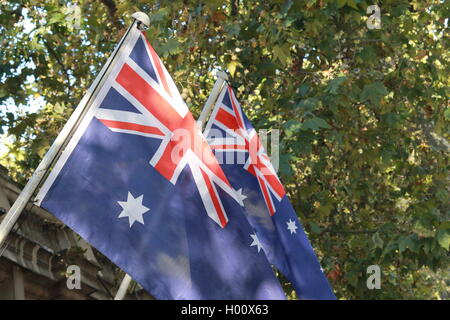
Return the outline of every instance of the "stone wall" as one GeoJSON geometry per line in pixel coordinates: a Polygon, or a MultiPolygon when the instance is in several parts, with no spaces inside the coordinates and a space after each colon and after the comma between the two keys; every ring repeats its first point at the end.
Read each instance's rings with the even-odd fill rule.
{"type": "MultiPolygon", "coordinates": [[[[42,208],[29,204],[10,233],[5,245],[0,250],[0,299],[82,299],[112,299],[120,284],[123,273],[106,258],[70,229],[42,208]],[[68,276],[67,269],[70,265],[78,265],[81,276],[81,289],[69,289],[67,285],[68,276]]],[[[6,169],[0,165],[0,222],[20,192],[19,186],[10,179],[6,169]]],[[[151,299],[153,298],[134,282],[125,299],[151,299]]]]}

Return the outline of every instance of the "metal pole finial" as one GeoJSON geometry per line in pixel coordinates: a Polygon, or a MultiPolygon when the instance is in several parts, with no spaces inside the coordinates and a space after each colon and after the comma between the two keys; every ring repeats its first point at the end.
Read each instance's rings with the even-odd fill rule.
{"type": "Polygon", "coordinates": [[[146,13],[142,12],[134,12],[136,13],[132,14],[132,18],[133,18],[144,25],[148,28],[150,24],[150,20],[149,16],[146,13]]]}
{"type": "Polygon", "coordinates": [[[230,80],[229,79],[228,74],[226,72],[218,70],[219,69],[214,69],[212,73],[212,74],[218,78],[220,78],[226,81],[230,80]]]}
{"type": "Polygon", "coordinates": [[[203,129],[206,119],[210,113],[214,106],[214,102],[216,101],[222,90],[222,89],[229,77],[226,73],[215,68],[212,73],[217,79],[209,96],[197,121],[197,124],[203,129]]]}

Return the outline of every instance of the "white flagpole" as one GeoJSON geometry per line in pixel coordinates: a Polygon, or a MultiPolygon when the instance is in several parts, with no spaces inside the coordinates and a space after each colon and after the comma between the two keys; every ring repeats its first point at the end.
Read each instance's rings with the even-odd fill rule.
{"type": "Polygon", "coordinates": [[[111,69],[110,67],[113,63],[115,58],[121,50],[128,42],[128,36],[133,27],[142,23],[149,26],[149,17],[144,13],[139,12],[132,15],[134,20],[112,54],[109,58],[81,101],[63,128],[42,160],[32,176],[4,218],[0,225],[0,249],[4,244],[6,239],[20,215],[43,180],[55,159],[57,158],[62,148],[71,136],[75,130],[91,104],[107,77],[111,69]]]}
{"type": "Polygon", "coordinates": [[[212,109],[214,105],[214,103],[217,99],[221,91],[224,84],[224,82],[228,80],[228,75],[224,72],[216,70],[215,69],[215,74],[217,77],[217,79],[209,96],[207,100],[197,121],[197,123],[201,130],[203,130],[205,123],[205,121],[212,109]]]}
{"type": "MultiPolygon", "coordinates": [[[[199,128],[203,131],[205,121],[210,112],[214,105],[214,103],[217,99],[222,89],[224,82],[228,80],[228,75],[224,72],[215,69],[214,74],[217,78],[212,90],[207,100],[197,121],[197,125],[201,127],[199,128]]],[[[127,290],[131,282],[132,278],[127,274],[126,274],[123,279],[114,299],[115,300],[122,300],[125,296],[127,290]]]]}
{"type": "Polygon", "coordinates": [[[115,300],[123,300],[124,296],[125,297],[127,290],[131,283],[132,279],[128,274],[126,274],[123,279],[114,299],[115,300]]]}

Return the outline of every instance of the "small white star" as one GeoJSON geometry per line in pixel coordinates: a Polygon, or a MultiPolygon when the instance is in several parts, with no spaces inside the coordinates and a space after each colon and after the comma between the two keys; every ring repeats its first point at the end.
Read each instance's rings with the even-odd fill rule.
{"type": "Polygon", "coordinates": [[[235,190],[237,198],[238,203],[243,207],[244,207],[244,203],[243,201],[248,197],[246,196],[242,193],[242,188],[238,189],[240,190],[235,190]]]}
{"type": "Polygon", "coordinates": [[[257,246],[257,249],[259,253],[260,251],[262,247],[262,246],[259,240],[255,232],[255,234],[250,234],[250,236],[253,240],[253,242],[249,245],[252,246],[257,246]]]}
{"type": "Polygon", "coordinates": [[[142,204],[143,198],[143,194],[135,199],[129,191],[127,201],[118,201],[118,203],[123,209],[118,217],[118,218],[129,217],[129,223],[130,229],[136,221],[144,225],[143,214],[149,211],[150,209],[146,207],[142,204]]]}
{"type": "Polygon", "coordinates": [[[290,219],[288,223],[287,221],[287,227],[291,234],[296,233],[296,229],[298,229],[298,227],[296,225],[295,221],[293,221],[290,219]]]}

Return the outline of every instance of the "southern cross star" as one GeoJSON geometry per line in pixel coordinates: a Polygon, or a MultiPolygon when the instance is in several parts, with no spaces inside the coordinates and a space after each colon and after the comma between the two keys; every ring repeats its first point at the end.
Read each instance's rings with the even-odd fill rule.
{"type": "Polygon", "coordinates": [[[243,194],[242,189],[241,187],[240,189],[236,190],[236,194],[238,199],[239,204],[242,206],[244,206],[244,202],[243,202],[247,197],[247,196],[243,194]]]}
{"type": "Polygon", "coordinates": [[[143,214],[149,211],[150,209],[146,207],[142,204],[143,199],[143,195],[138,196],[140,197],[134,198],[133,196],[129,191],[127,201],[118,201],[118,203],[123,209],[120,214],[118,218],[122,218],[127,217],[129,218],[129,223],[130,229],[136,221],[144,225],[143,214]]]}
{"type": "Polygon", "coordinates": [[[296,225],[295,221],[293,221],[290,219],[288,223],[287,221],[287,227],[291,234],[296,233],[296,229],[298,229],[298,227],[296,225]]]}
{"type": "Polygon", "coordinates": [[[256,233],[252,234],[250,234],[250,236],[253,240],[253,242],[249,245],[252,246],[257,246],[257,249],[259,253],[260,251],[262,247],[262,246],[257,236],[256,237],[256,233]]]}

